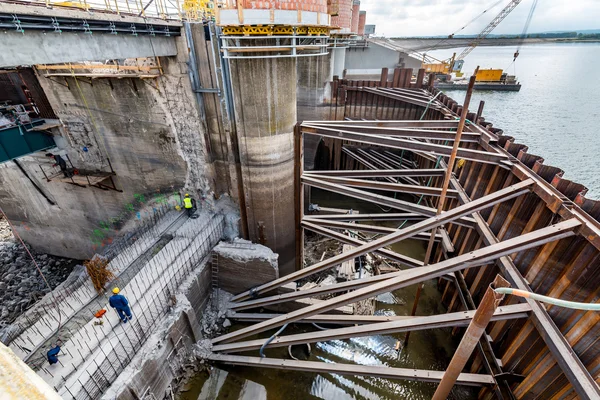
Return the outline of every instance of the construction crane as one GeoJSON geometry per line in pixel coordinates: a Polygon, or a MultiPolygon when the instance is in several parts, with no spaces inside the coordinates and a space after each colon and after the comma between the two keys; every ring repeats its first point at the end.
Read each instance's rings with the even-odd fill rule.
{"type": "MultiPolygon", "coordinates": [[[[429,64],[423,63],[423,69],[424,67],[428,73],[440,73],[447,74],[451,72],[455,72],[460,73],[464,63],[464,58],[474,50],[499,24],[520,4],[522,0],[511,0],[501,11],[468,45],[458,56],[454,55],[450,59],[437,63],[433,63],[429,64]]],[[[469,24],[489,10],[485,9],[479,16],[472,20],[469,24]]],[[[443,41],[450,39],[454,37],[454,33],[445,38],[443,41]]],[[[460,29],[463,30],[468,24],[460,29]]],[[[495,7],[496,3],[491,7],[495,7]]]]}
{"type": "Polygon", "coordinates": [[[523,0],[511,0],[501,11],[480,33],[476,38],[472,40],[469,44],[456,58],[452,66],[452,72],[460,72],[464,63],[464,59],[510,14],[521,2],[523,0]]]}

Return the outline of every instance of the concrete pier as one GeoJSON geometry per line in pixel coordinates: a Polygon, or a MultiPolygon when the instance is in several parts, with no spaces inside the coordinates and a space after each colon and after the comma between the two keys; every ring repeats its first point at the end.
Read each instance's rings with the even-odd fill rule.
{"type": "Polygon", "coordinates": [[[291,273],[294,269],[295,242],[294,219],[294,150],[293,129],[296,122],[296,98],[297,90],[296,58],[256,58],[254,59],[234,59],[230,61],[232,86],[235,104],[235,114],[240,150],[243,180],[243,188],[246,202],[249,239],[267,246],[279,254],[281,275],[291,273]]]}

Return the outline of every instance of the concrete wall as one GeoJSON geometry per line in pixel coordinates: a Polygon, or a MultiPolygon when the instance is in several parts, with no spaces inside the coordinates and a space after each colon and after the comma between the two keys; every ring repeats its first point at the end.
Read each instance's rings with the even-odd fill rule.
{"type": "Polygon", "coordinates": [[[241,166],[243,177],[243,187],[247,214],[249,237],[251,241],[265,245],[279,254],[281,275],[293,272],[295,267],[294,194],[294,142],[293,131],[296,120],[296,99],[297,93],[296,60],[292,58],[272,58],[270,59],[235,59],[230,61],[235,107],[235,114],[239,145],[241,166]]]}
{"type": "Polygon", "coordinates": [[[3,33],[0,43],[0,67],[13,67],[23,65],[94,61],[103,61],[107,59],[118,59],[156,56],[176,56],[176,38],[160,36],[137,36],[122,34],[115,35],[99,33],[90,34],[65,32],[58,34],[27,30],[23,34],[13,30],[3,33]]]}
{"type": "Polygon", "coordinates": [[[417,69],[421,67],[420,60],[415,59],[404,53],[398,52],[378,45],[370,42],[367,48],[360,48],[348,49],[346,52],[345,66],[348,74],[368,74],[375,70],[379,70],[379,74],[382,68],[386,67],[392,69],[399,67],[404,68],[410,68],[417,69]]]}
{"type": "MultiPolygon", "coordinates": [[[[67,87],[61,82],[40,77],[40,81],[54,110],[65,126],[64,138],[65,150],[77,168],[108,170],[102,160],[109,156],[116,174],[115,181],[122,193],[91,188],[84,188],[57,181],[46,182],[39,168],[41,162],[48,168],[48,158],[25,157],[20,160],[28,174],[56,205],[51,205],[34,187],[27,177],[11,163],[0,165],[0,204],[24,239],[40,251],[73,258],[87,258],[99,250],[98,233],[102,235],[105,244],[131,217],[136,221],[135,210],[151,204],[158,193],[172,193],[183,188],[196,196],[209,191],[208,178],[213,173],[205,167],[204,159],[206,152],[203,135],[204,131],[190,86],[186,64],[187,50],[184,38],[178,37],[177,42],[180,56],[161,59],[165,74],[157,82],[128,79],[96,79],[92,85],[82,80],[66,79],[67,87]],[[158,83],[158,88],[151,86],[158,83]]],[[[135,229],[137,223],[129,223],[128,227],[135,229]]]]}

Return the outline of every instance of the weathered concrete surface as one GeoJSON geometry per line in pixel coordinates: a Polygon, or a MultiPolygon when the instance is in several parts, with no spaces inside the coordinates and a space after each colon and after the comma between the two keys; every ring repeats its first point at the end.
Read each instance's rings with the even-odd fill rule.
{"type": "Polygon", "coordinates": [[[345,61],[346,56],[347,48],[343,47],[335,48],[330,49],[331,53],[332,61],[332,76],[337,76],[342,79],[345,66],[345,61]]]}
{"type": "MultiPolygon", "coordinates": [[[[297,97],[297,116],[299,122],[311,120],[328,120],[330,111],[329,102],[331,98],[331,88],[330,83],[333,77],[332,64],[332,53],[326,55],[314,57],[299,57],[297,63],[297,78],[298,82],[297,97]]],[[[304,135],[304,139],[305,153],[313,154],[321,138],[316,135],[304,135]]],[[[314,157],[307,157],[305,160],[305,166],[307,170],[312,170],[314,166],[313,161],[314,157]]]]}
{"type": "Polygon", "coordinates": [[[64,32],[60,34],[49,32],[26,30],[23,34],[13,30],[9,31],[4,30],[0,35],[0,67],[13,67],[23,65],[60,63],[88,61],[103,61],[109,59],[118,59],[156,56],[174,56],[177,52],[175,37],[154,36],[154,37],[141,35],[137,36],[122,34],[117,35],[105,34],[96,32],[92,34],[64,32]]]}
{"type": "Polygon", "coordinates": [[[411,57],[407,54],[383,47],[374,43],[370,42],[368,47],[364,48],[350,48],[346,51],[345,66],[348,75],[361,75],[368,74],[379,71],[380,74],[382,68],[386,67],[390,69],[398,68],[408,68],[419,69],[421,66],[421,61],[411,57]]]}
{"type": "Polygon", "coordinates": [[[234,243],[221,242],[213,249],[213,253],[217,255],[219,287],[223,290],[233,294],[237,294],[280,277],[277,262],[278,255],[274,253],[268,248],[261,245],[238,239],[234,243]]]}
{"type": "Polygon", "coordinates": [[[243,187],[247,212],[249,239],[267,246],[279,254],[280,274],[284,275],[293,272],[295,267],[294,192],[294,144],[293,131],[296,120],[296,60],[291,58],[265,59],[231,60],[231,71],[235,105],[236,123],[239,142],[243,181],[243,187]]]}
{"type": "MultiPolygon", "coordinates": [[[[210,189],[207,177],[212,174],[204,161],[206,151],[203,136],[204,130],[187,75],[187,49],[184,37],[177,37],[179,57],[161,59],[165,75],[158,79],[158,89],[140,80],[111,79],[112,88],[106,79],[94,81],[93,85],[68,77],[69,88],[45,78],[40,78],[40,82],[55,112],[64,124],[65,151],[77,168],[107,170],[106,157],[110,157],[116,175],[115,182],[122,193],[91,188],[84,188],[57,181],[46,182],[40,169],[40,163],[47,169],[52,163],[44,156],[21,158],[22,164],[28,174],[55,204],[50,204],[35,188],[26,176],[10,162],[0,165],[0,204],[24,240],[32,244],[36,250],[55,255],[80,259],[88,258],[104,244],[132,218],[136,222],[141,216],[135,212],[148,206],[151,214],[153,201],[160,195],[172,193],[183,188],[198,199],[210,189]]],[[[134,230],[137,222],[126,225],[134,230]]]]}

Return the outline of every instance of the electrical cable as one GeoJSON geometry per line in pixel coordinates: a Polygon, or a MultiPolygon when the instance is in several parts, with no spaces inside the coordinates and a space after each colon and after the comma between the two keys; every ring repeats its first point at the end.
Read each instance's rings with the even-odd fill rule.
{"type": "Polygon", "coordinates": [[[284,324],[279,330],[268,339],[265,342],[261,347],[259,351],[260,356],[261,358],[265,358],[265,356],[263,352],[265,347],[269,344],[279,335],[283,332],[288,325],[288,323],[284,324]]]}
{"type": "Polygon", "coordinates": [[[493,290],[497,293],[502,294],[514,295],[519,297],[526,298],[566,308],[588,311],[600,311],[600,303],[587,303],[568,301],[542,295],[527,291],[510,288],[497,288],[493,290]]]}
{"type": "Polygon", "coordinates": [[[61,326],[62,320],[60,309],[58,305],[58,302],[54,294],[53,290],[49,284],[44,274],[37,263],[35,259],[20,236],[16,230],[14,226],[6,214],[0,206],[0,211],[10,226],[13,234],[21,243],[30,257],[43,280],[48,289],[57,310],[58,314],[58,325],[56,331],[57,339],[60,340],[59,330],[61,326]]]}

